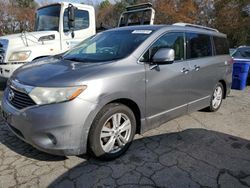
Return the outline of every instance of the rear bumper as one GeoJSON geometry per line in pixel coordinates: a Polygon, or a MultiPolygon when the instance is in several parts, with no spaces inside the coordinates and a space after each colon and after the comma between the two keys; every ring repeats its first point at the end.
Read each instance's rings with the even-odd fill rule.
{"type": "Polygon", "coordinates": [[[21,139],[38,149],[45,152],[57,155],[78,155],[86,152],[87,144],[88,131],[92,121],[92,113],[91,109],[95,109],[95,104],[77,98],[71,101],[62,103],[39,106],[34,106],[18,110],[9,103],[6,98],[6,94],[5,93],[2,102],[2,113],[4,118],[12,132],[16,135],[21,139]]]}

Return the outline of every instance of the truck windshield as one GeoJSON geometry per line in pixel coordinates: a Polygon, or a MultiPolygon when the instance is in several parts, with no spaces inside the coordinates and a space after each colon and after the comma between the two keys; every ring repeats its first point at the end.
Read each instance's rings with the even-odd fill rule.
{"type": "Polygon", "coordinates": [[[52,6],[47,6],[40,9],[39,8],[36,14],[35,27],[35,31],[59,31],[59,22],[60,12],[61,6],[59,5],[50,5],[52,6]]]}
{"type": "Polygon", "coordinates": [[[66,53],[63,57],[63,59],[75,61],[80,62],[97,62],[110,61],[124,58],[131,54],[143,41],[149,37],[153,30],[120,30],[118,31],[109,31],[98,34],[84,41],[74,48],[66,53]]]}

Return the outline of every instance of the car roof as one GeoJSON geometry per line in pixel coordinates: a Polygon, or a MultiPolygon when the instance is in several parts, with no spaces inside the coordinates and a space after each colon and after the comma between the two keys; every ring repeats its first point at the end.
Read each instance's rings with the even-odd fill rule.
{"type": "Polygon", "coordinates": [[[114,30],[112,31],[127,30],[154,30],[152,31],[158,30],[167,26],[168,25],[138,25],[134,26],[127,26],[115,28],[108,30],[110,31],[114,30]]]}
{"type": "Polygon", "coordinates": [[[114,31],[131,30],[151,30],[155,31],[163,29],[167,31],[167,30],[171,31],[172,30],[178,30],[190,32],[194,32],[211,35],[215,36],[226,37],[226,35],[222,33],[210,30],[208,30],[200,28],[191,27],[187,26],[169,25],[138,25],[134,26],[127,26],[116,28],[114,28],[106,31],[114,31]]]}
{"type": "Polygon", "coordinates": [[[239,46],[238,48],[243,49],[247,48],[246,49],[250,48],[250,46],[239,46]]]}

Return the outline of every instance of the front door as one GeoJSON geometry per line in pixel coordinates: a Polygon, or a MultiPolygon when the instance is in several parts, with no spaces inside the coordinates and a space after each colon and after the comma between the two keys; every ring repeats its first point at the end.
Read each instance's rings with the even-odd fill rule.
{"type": "Polygon", "coordinates": [[[62,35],[62,47],[63,51],[66,51],[80,43],[82,41],[91,36],[95,34],[95,25],[92,20],[91,16],[93,16],[91,11],[87,9],[83,9],[77,8],[75,11],[75,17],[73,33],[73,35],[68,26],[68,9],[67,7],[64,11],[63,18],[63,31],[61,37],[62,35]]]}
{"type": "Polygon", "coordinates": [[[186,113],[187,111],[188,94],[187,81],[188,65],[184,58],[184,33],[180,32],[174,32],[170,33],[167,33],[158,39],[141,58],[141,61],[145,62],[146,70],[146,114],[148,125],[151,128],[155,127],[173,118],[186,113]],[[171,64],[159,64],[156,67],[152,65],[151,61],[153,56],[159,48],[171,48],[175,50],[175,61],[171,64]]]}

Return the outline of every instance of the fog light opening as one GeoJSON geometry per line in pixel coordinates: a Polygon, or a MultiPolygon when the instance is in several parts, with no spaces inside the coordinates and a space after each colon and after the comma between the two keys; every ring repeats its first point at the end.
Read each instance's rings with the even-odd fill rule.
{"type": "Polygon", "coordinates": [[[57,140],[55,136],[49,133],[47,135],[50,140],[51,140],[52,144],[56,145],[57,144],[57,140]]]}

